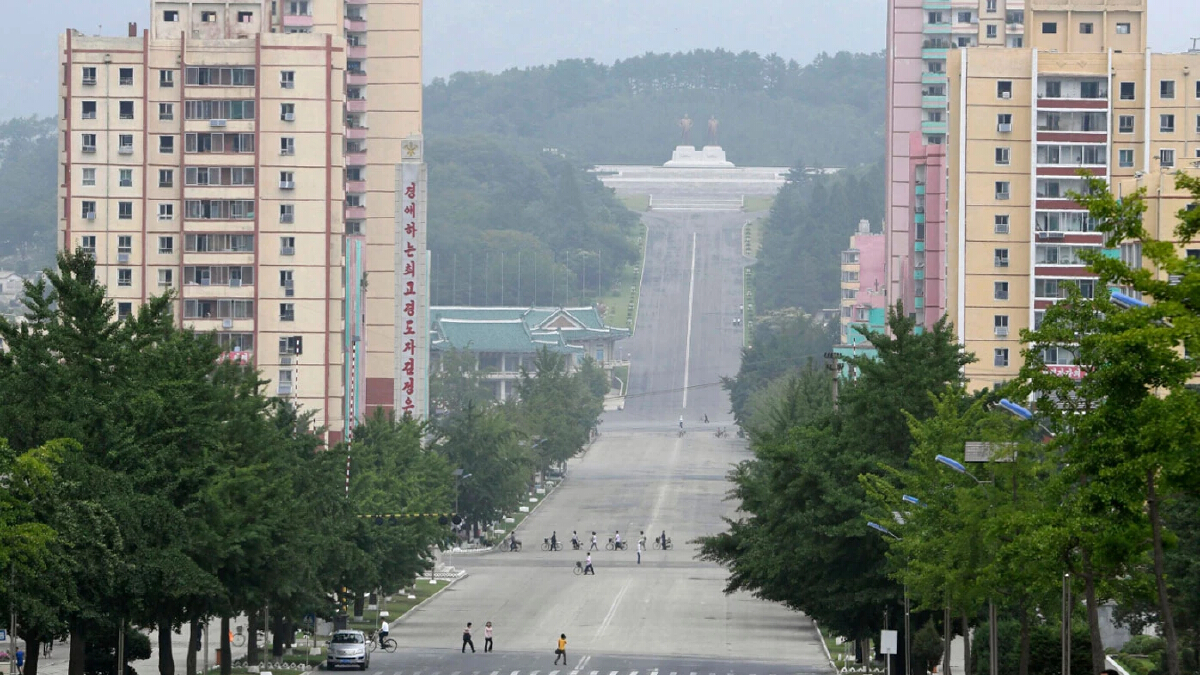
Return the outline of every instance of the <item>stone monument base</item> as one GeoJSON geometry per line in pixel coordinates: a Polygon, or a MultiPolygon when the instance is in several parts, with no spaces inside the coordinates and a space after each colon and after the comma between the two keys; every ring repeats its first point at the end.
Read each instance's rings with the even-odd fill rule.
{"type": "Polygon", "coordinates": [[[726,160],[725,151],[719,146],[705,146],[701,151],[691,146],[677,146],[674,151],[672,159],[663,165],[667,168],[734,168],[734,164],[726,160]]]}

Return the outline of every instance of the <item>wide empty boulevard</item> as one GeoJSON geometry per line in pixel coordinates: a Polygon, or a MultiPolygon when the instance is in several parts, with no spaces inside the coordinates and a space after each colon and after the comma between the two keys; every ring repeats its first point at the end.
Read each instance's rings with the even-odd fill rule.
{"type": "Polygon", "coordinates": [[[715,385],[719,376],[736,374],[742,332],[731,324],[741,302],[741,228],[748,216],[734,212],[679,212],[649,215],[650,236],[638,333],[622,349],[632,354],[634,371],[625,410],[606,417],[600,438],[583,457],[572,462],[567,479],[524,523],[518,533],[525,551],[454,556],[454,564],[470,574],[392,628],[401,648],[394,654],[374,653],[370,670],[385,675],[631,675],[765,675],[825,671],[829,668],[810,619],[745,594],[724,595],[725,570],[696,560],[693,538],[723,529],[722,516],[733,515],[725,476],[731,465],[748,457],[743,440],[714,437],[717,425],[731,426],[725,394],[715,385]],[[571,532],[577,530],[585,543],[596,530],[601,550],[593,553],[596,576],[576,576],[572,570],[584,553],[570,550],[571,532]],[[605,552],[604,545],[617,529],[631,543],[644,529],[650,546],[638,566],[635,551],[605,552]],[[555,640],[561,632],[568,636],[568,666],[553,665],[555,640]],[[473,621],[477,654],[460,654],[462,627],[473,621]],[[491,620],[495,629],[495,653],[483,654],[483,625],[491,620]],[[568,550],[541,552],[541,540],[555,531],[568,550]],[[673,551],[655,551],[651,543],[664,528],[675,544],[673,551]],[[686,435],[677,434],[679,415],[685,416],[686,435]]]}

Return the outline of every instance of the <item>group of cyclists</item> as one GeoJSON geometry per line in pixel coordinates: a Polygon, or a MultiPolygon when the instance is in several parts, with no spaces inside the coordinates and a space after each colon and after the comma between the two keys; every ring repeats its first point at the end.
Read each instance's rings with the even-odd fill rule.
{"type": "MultiPolygon", "coordinates": [[[[627,550],[628,543],[623,540],[618,529],[605,546],[606,550],[627,550]]],[[[559,551],[564,548],[557,538],[557,532],[553,531],[551,536],[544,539],[542,549],[548,551],[559,551]]],[[[666,550],[672,548],[672,542],[664,529],[654,542],[654,548],[666,550]]],[[[504,546],[510,551],[519,551],[521,547],[521,542],[517,540],[514,531],[509,536],[504,546]]],[[[572,531],[571,543],[573,550],[582,550],[584,545],[577,531],[572,531]]],[[[592,531],[588,551],[599,550],[598,535],[596,531],[592,531]]],[[[639,542],[644,549],[646,540],[644,531],[640,535],[639,542]]]]}

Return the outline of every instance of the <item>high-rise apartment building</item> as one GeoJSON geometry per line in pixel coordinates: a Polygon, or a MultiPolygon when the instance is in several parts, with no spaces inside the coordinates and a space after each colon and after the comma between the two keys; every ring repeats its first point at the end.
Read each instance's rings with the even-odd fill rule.
{"type": "Polygon", "coordinates": [[[1095,293],[1097,281],[1079,257],[1082,250],[1104,250],[1105,255],[1120,256],[1123,251],[1102,249],[1104,242],[1087,213],[1068,197],[1069,191],[1082,189],[1081,170],[1115,184],[1142,176],[1175,170],[1200,159],[1200,54],[1149,54],[1137,21],[1074,16],[1057,20],[1035,14],[1028,30],[1054,36],[1068,30],[1092,37],[1101,26],[1110,34],[1096,38],[1106,46],[1104,52],[1070,53],[1037,50],[964,50],[949,64],[950,122],[948,153],[952,166],[948,190],[947,305],[961,340],[980,360],[966,368],[973,387],[993,386],[1014,377],[1021,365],[1019,330],[1038,325],[1045,309],[1075,285],[1086,294],[1095,293]]]}
{"type": "Polygon", "coordinates": [[[885,289],[884,234],[872,233],[869,221],[861,220],[855,234],[850,237],[849,248],[841,252],[841,269],[839,343],[833,347],[836,354],[843,356],[874,354],[875,349],[866,339],[868,332],[883,332],[886,328],[887,303],[885,289]]]}
{"type": "Polygon", "coordinates": [[[327,0],[184,2],[152,1],[152,29],[120,38],[87,36],[72,30],[60,38],[60,247],[87,250],[97,257],[97,271],[123,316],[152,295],[173,289],[180,323],[215,333],[230,358],[254,363],[270,381],[270,393],[293,398],[330,429],[331,441],[341,437],[349,421],[376,407],[392,407],[396,400],[395,174],[402,138],[421,131],[420,0],[327,0]],[[344,368],[347,352],[365,352],[361,368],[344,368]],[[361,307],[361,317],[346,317],[346,307],[361,307]]]}
{"type": "Polygon", "coordinates": [[[922,325],[932,324],[945,312],[944,295],[933,281],[943,275],[932,271],[945,264],[939,243],[943,237],[942,212],[918,204],[927,189],[934,198],[944,193],[935,187],[945,183],[943,150],[951,111],[947,109],[947,59],[953,57],[958,49],[981,46],[996,47],[1020,47],[1024,45],[1025,0],[889,0],[888,5],[885,223],[888,302],[903,301],[906,311],[916,315],[922,325]]]}

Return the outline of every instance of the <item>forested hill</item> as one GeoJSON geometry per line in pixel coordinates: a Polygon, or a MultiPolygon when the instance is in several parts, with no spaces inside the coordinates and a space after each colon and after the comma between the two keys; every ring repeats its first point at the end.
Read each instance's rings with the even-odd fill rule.
{"type": "Polygon", "coordinates": [[[686,112],[696,121],[690,140],[696,145],[704,143],[708,118],[714,114],[720,122],[719,140],[733,162],[743,165],[791,166],[802,156],[812,165],[843,166],[874,162],[882,155],[885,91],[883,55],[850,54],[822,55],[809,65],[749,52],[699,50],[687,53],[643,55],[606,65],[590,60],[567,60],[548,66],[509,70],[498,74],[458,73],[447,79],[438,78],[425,87],[425,131],[431,139],[468,134],[491,134],[521,138],[539,147],[552,146],[590,163],[662,163],[681,137],[678,121],[686,112]]]}

